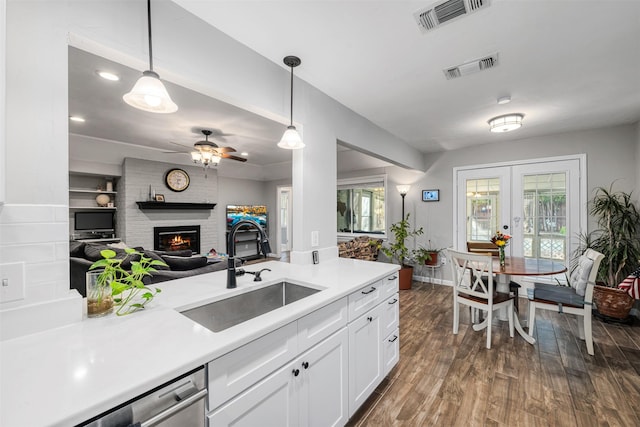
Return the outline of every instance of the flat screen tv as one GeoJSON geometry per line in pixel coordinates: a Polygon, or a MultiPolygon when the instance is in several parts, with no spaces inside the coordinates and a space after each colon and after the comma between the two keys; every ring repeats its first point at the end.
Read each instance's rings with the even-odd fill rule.
{"type": "Polygon", "coordinates": [[[113,211],[82,211],[78,212],[75,212],[74,221],[74,229],[77,231],[113,231],[115,228],[113,211]]]}
{"type": "Polygon", "coordinates": [[[255,220],[263,229],[268,234],[267,228],[268,224],[268,218],[267,207],[264,205],[227,205],[226,212],[227,230],[230,230],[238,221],[245,219],[255,220]]]}

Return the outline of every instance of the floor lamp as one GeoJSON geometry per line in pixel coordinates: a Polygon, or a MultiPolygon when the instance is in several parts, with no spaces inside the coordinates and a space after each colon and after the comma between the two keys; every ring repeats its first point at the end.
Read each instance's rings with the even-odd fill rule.
{"type": "Polygon", "coordinates": [[[402,198],[402,219],[404,222],[405,218],[405,197],[408,192],[410,189],[410,185],[397,185],[397,187],[396,187],[400,194],[402,198]]]}

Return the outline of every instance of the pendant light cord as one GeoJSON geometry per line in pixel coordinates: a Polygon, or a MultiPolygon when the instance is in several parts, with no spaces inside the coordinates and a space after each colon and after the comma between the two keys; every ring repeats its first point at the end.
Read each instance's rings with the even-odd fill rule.
{"type": "Polygon", "coordinates": [[[152,41],[151,20],[151,0],[147,0],[148,12],[148,29],[149,51],[149,57],[150,71],[153,71],[152,49],[152,41]]]}
{"type": "Polygon", "coordinates": [[[290,69],[291,69],[290,86],[290,126],[293,126],[292,120],[293,104],[293,66],[291,66],[290,69]]]}

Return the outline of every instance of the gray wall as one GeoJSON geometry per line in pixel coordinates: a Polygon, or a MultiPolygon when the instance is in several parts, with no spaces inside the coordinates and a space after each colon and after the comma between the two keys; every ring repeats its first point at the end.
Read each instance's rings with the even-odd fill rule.
{"type": "Polygon", "coordinates": [[[117,211],[119,228],[119,236],[130,246],[140,246],[153,249],[153,227],[162,226],[201,225],[201,252],[203,253],[218,243],[218,217],[216,213],[221,209],[219,204],[212,210],[140,210],[136,202],[148,200],[149,189],[150,185],[156,194],[163,194],[166,202],[218,203],[218,178],[215,169],[208,170],[206,179],[203,168],[194,166],[179,166],[190,175],[190,185],[184,192],[173,192],[166,187],[164,178],[167,171],[175,167],[174,164],[127,158],[123,165],[123,174],[118,184],[120,204],[117,211]]]}

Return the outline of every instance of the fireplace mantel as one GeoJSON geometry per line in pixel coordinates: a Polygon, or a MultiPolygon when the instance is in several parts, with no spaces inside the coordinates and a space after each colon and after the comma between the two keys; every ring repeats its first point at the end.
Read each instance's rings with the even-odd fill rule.
{"type": "Polygon", "coordinates": [[[144,201],[138,201],[137,204],[139,209],[148,210],[152,209],[157,210],[212,210],[217,205],[214,203],[199,203],[177,202],[166,202],[144,201]]]}

